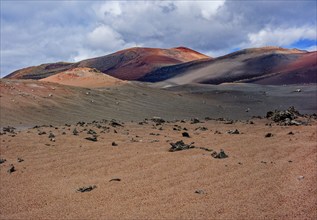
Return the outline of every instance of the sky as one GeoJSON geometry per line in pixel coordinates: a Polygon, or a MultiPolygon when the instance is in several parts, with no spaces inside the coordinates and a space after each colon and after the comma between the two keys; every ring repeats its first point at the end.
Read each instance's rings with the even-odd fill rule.
{"type": "Polygon", "coordinates": [[[268,0],[264,1],[254,0],[237,1],[232,0],[206,1],[86,1],[36,0],[32,1],[24,0],[0,0],[1,7],[0,72],[2,77],[20,68],[58,61],[76,62],[85,59],[108,54],[131,47],[149,47],[170,48],[180,46],[185,46],[214,57],[220,56],[244,48],[267,46],[278,46],[288,48],[296,48],[311,51],[316,50],[317,34],[317,1],[293,0],[268,0]]]}

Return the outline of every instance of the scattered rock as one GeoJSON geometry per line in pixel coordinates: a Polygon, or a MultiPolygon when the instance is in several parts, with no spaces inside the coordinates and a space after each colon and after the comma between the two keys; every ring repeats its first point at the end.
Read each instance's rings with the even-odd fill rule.
{"type": "Polygon", "coordinates": [[[183,132],[182,135],[184,137],[188,137],[189,139],[190,136],[188,132],[183,132]]]}
{"type": "Polygon", "coordinates": [[[289,164],[290,163],[294,162],[292,160],[288,160],[289,164]]]}
{"type": "Polygon", "coordinates": [[[79,126],[83,127],[85,124],[85,122],[81,121],[79,121],[79,123],[78,121],[76,125],[79,126]]]}
{"type": "Polygon", "coordinates": [[[199,189],[195,190],[195,193],[198,194],[205,194],[205,192],[203,190],[199,189]]]}
{"type": "Polygon", "coordinates": [[[6,159],[2,158],[0,158],[0,164],[4,163],[5,161],[6,163],[6,159]]]}
{"type": "Polygon", "coordinates": [[[223,159],[228,157],[228,156],[224,151],[222,148],[218,154],[215,150],[211,155],[213,157],[219,159],[223,159]]]}
{"type": "Polygon", "coordinates": [[[304,178],[304,176],[298,176],[297,179],[299,180],[303,180],[304,178]]]}
{"type": "Polygon", "coordinates": [[[208,148],[202,147],[197,147],[200,149],[210,152],[214,151],[213,150],[208,148]]]}
{"type": "Polygon", "coordinates": [[[44,131],[42,131],[37,134],[40,135],[48,134],[44,131]]]}
{"type": "Polygon", "coordinates": [[[216,134],[223,134],[219,131],[217,130],[213,133],[216,134]]]}
{"type": "Polygon", "coordinates": [[[268,163],[265,161],[261,161],[261,163],[266,164],[268,163]]]}
{"type": "Polygon", "coordinates": [[[289,135],[293,135],[295,134],[291,131],[287,134],[289,135]]]}
{"type": "Polygon", "coordinates": [[[16,128],[9,126],[5,127],[4,126],[2,130],[4,131],[2,132],[15,133],[15,130],[16,128]]]}
{"type": "Polygon", "coordinates": [[[156,126],[160,125],[166,122],[165,121],[165,120],[160,117],[154,117],[150,120],[156,123],[156,126]]]}
{"type": "Polygon", "coordinates": [[[10,167],[7,172],[10,174],[16,171],[16,170],[13,164],[10,164],[10,167]]]}
{"type": "Polygon", "coordinates": [[[17,160],[19,163],[24,161],[25,160],[21,158],[17,158],[17,160]]]}
{"type": "Polygon", "coordinates": [[[240,133],[236,128],[235,130],[230,130],[226,132],[229,134],[240,134],[240,133]]]}
{"type": "Polygon", "coordinates": [[[97,137],[95,136],[91,137],[87,137],[84,139],[95,142],[97,141],[97,137]]]}
{"type": "Polygon", "coordinates": [[[287,125],[294,125],[298,126],[304,124],[301,122],[296,120],[292,120],[289,122],[288,123],[288,119],[285,123],[287,125]]]}
{"type": "Polygon", "coordinates": [[[194,129],[196,130],[207,131],[209,129],[205,127],[198,127],[194,129]]]}
{"type": "Polygon", "coordinates": [[[159,140],[151,140],[150,143],[160,142],[159,141],[159,140]]]}
{"type": "Polygon", "coordinates": [[[299,112],[292,106],[293,107],[291,107],[284,111],[280,111],[276,110],[273,112],[271,111],[267,112],[266,117],[267,118],[271,119],[275,122],[280,124],[281,125],[299,125],[302,123],[295,120],[298,116],[301,116],[299,112]]]}
{"type": "Polygon", "coordinates": [[[56,137],[55,136],[53,133],[50,133],[48,137],[49,138],[51,139],[56,137]]]}
{"type": "Polygon", "coordinates": [[[150,124],[145,120],[142,121],[137,124],[141,125],[150,124]]]}
{"type": "Polygon", "coordinates": [[[109,181],[109,182],[116,181],[121,181],[121,179],[119,178],[114,178],[110,180],[109,181]]]}
{"type": "Polygon", "coordinates": [[[182,127],[178,125],[174,125],[174,126],[173,130],[177,131],[181,131],[182,129],[182,127]]]}
{"type": "Polygon", "coordinates": [[[266,138],[271,137],[274,135],[271,133],[267,133],[265,136],[266,138]]]}
{"type": "Polygon", "coordinates": [[[73,133],[73,135],[78,135],[78,132],[76,128],[74,128],[73,133]]]}
{"type": "Polygon", "coordinates": [[[112,142],[112,146],[118,146],[118,144],[114,142],[112,142]]]}
{"type": "Polygon", "coordinates": [[[136,139],[132,138],[131,141],[132,142],[142,142],[136,139]]]}
{"type": "Polygon", "coordinates": [[[232,120],[228,120],[230,121],[225,121],[224,124],[233,124],[235,122],[232,120]]]}
{"type": "Polygon", "coordinates": [[[149,135],[155,136],[159,136],[161,134],[157,133],[150,133],[149,135]]]}
{"type": "Polygon", "coordinates": [[[170,143],[171,147],[169,150],[169,152],[173,152],[178,151],[185,150],[193,148],[195,148],[195,146],[191,145],[194,143],[189,144],[189,145],[184,143],[182,140],[180,141],[175,142],[177,143],[170,143]]]}
{"type": "Polygon", "coordinates": [[[196,118],[192,118],[194,119],[191,119],[191,124],[193,124],[200,123],[200,120],[196,118]]]}
{"type": "Polygon", "coordinates": [[[110,124],[109,122],[110,126],[115,127],[123,127],[123,125],[119,123],[114,120],[111,120],[110,124]]]}
{"type": "Polygon", "coordinates": [[[90,129],[89,129],[87,133],[88,134],[94,135],[97,134],[94,130],[90,129]]]}
{"type": "Polygon", "coordinates": [[[76,190],[78,192],[89,192],[98,187],[94,186],[96,185],[91,185],[93,186],[82,187],[76,190]]]}

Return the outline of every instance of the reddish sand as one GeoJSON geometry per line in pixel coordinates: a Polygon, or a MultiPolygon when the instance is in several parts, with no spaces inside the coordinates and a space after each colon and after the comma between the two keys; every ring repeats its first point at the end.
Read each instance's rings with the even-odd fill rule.
{"type": "Polygon", "coordinates": [[[78,87],[93,88],[103,87],[116,86],[124,83],[124,81],[118,79],[105,74],[100,72],[97,70],[90,68],[74,68],[48,77],[40,80],[41,81],[56,83],[58,83],[63,85],[78,86],[78,87]]]}
{"type": "Polygon", "coordinates": [[[265,126],[272,121],[255,119],[253,124],[242,122],[229,124],[219,121],[211,121],[195,124],[175,122],[156,126],[152,121],[148,124],[126,123],[121,127],[113,127],[107,123],[100,122],[82,126],[43,127],[21,131],[15,135],[7,134],[1,135],[0,157],[7,160],[0,165],[0,219],[7,219],[317,219],[317,213],[317,166],[316,121],[312,121],[310,126],[265,126]],[[182,140],[188,144],[195,141],[194,146],[208,148],[218,152],[222,148],[229,157],[224,159],[211,158],[210,152],[200,149],[192,149],[175,152],[168,152],[171,142],[182,140]],[[86,134],[91,129],[98,134],[98,141],[94,142],[84,139],[93,135],[86,134]],[[93,185],[98,187],[89,192],[76,192],[78,188],[93,185]],[[239,129],[240,134],[228,134],[227,130],[239,129]],[[181,137],[185,127],[191,138],[181,137]],[[10,163],[14,165],[16,171],[9,174],[10,163]],[[54,142],[48,138],[50,132],[55,135],[54,142]],[[78,136],[72,135],[75,127],[79,132],[78,136]],[[268,132],[273,133],[273,137],[264,137],[268,132]],[[208,129],[204,131],[198,128],[204,127],[208,129]],[[119,146],[111,146],[113,141],[119,146]],[[109,181],[114,178],[122,181],[109,181]],[[17,157],[25,161],[18,162],[17,157]],[[37,134],[46,131],[42,136],[37,134]]]}

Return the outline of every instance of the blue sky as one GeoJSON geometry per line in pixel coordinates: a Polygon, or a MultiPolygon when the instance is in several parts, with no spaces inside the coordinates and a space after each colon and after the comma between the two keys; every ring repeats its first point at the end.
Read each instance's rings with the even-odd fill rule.
{"type": "Polygon", "coordinates": [[[84,59],[108,54],[125,48],[137,46],[169,48],[179,46],[186,46],[214,57],[231,52],[239,48],[260,47],[269,45],[310,50],[316,50],[317,8],[316,1],[295,0],[271,1],[228,1],[224,0],[214,1],[61,1],[31,1],[1,0],[1,55],[1,77],[19,68],[51,62],[64,61],[74,62],[84,59]]]}

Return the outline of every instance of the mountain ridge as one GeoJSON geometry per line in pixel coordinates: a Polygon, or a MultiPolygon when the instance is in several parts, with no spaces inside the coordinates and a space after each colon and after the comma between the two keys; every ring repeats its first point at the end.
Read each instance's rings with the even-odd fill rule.
{"type": "Polygon", "coordinates": [[[186,47],[181,46],[168,49],[140,47],[135,47],[122,50],[103,56],[83,60],[76,63],[59,62],[24,68],[16,71],[4,78],[23,79],[42,79],[63,72],[78,68],[92,68],[110,76],[123,80],[129,80],[154,83],[163,81],[169,84],[173,84],[180,85],[193,83],[212,84],[216,84],[232,82],[247,82],[269,84],[279,84],[316,83],[317,79],[317,52],[310,52],[294,48],[290,49],[272,46],[256,48],[248,48],[233,52],[219,57],[213,58],[186,47]]]}

